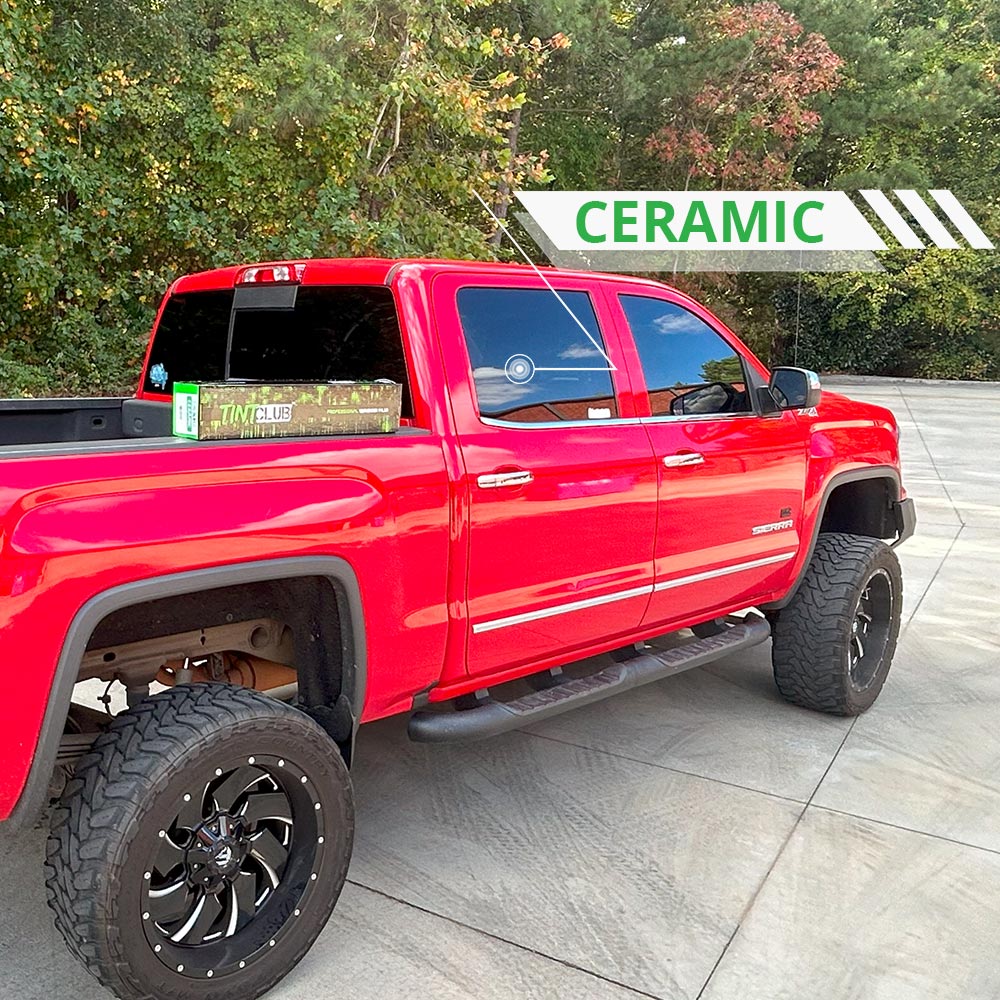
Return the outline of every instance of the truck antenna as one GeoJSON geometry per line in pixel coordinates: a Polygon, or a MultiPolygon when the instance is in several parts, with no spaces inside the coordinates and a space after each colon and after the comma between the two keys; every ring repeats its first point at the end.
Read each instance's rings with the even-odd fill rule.
{"type": "Polygon", "coordinates": [[[616,371],[616,368],[602,347],[552,285],[537,265],[529,256],[519,243],[506,225],[494,212],[478,192],[473,190],[473,194],[500,229],[505,234],[570,316],[607,363],[610,371],[616,371]]]}

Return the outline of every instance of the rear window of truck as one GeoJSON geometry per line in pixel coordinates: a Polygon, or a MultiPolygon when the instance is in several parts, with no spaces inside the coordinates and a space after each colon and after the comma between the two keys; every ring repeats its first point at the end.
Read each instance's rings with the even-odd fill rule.
{"type": "Polygon", "coordinates": [[[233,324],[228,375],[230,379],[278,382],[388,379],[403,384],[403,416],[412,416],[402,335],[391,290],[381,286],[299,286],[292,308],[237,308],[234,313],[234,289],[178,293],[169,298],[155,332],[144,382],[145,392],[171,394],[174,382],[222,381],[225,377],[230,320],[233,324]]]}

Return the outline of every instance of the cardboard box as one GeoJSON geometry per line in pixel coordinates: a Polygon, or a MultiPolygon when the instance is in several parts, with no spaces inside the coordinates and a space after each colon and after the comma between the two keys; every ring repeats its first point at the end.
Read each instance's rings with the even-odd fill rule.
{"type": "Polygon", "coordinates": [[[363,383],[353,382],[272,384],[268,383],[226,382],[222,383],[175,383],[173,399],[173,435],[196,440],[247,439],[379,433],[392,432],[399,427],[402,385],[388,382],[363,383]]]}

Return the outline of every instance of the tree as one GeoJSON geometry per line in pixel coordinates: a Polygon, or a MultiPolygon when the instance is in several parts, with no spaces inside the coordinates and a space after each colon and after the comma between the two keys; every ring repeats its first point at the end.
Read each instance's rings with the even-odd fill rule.
{"type": "Polygon", "coordinates": [[[199,0],[179,6],[159,0],[71,0],[62,3],[0,1],[4,115],[0,138],[0,264],[7,280],[0,295],[0,387],[6,393],[128,390],[160,295],[176,274],[240,260],[356,254],[475,256],[487,254],[475,189],[487,194],[545,176],[544,155],[510,148],[511,114],[525,103],[524,79],[538,79],[551,53],[566,40],[523,37],[493,18],[506,7],[491,0],[383,3],[298,0],[199,0]]]}
{"type": "MultiPolygon", "coordinates": [[[[819,105],[822,121],[814,146],[797,161],[796,180],[803,185],[842,188],[952,188],[989,235],[1000,232],[1000,203],[993,180],[1000,172],[1000,7],[992,0],[821,0],[807,4],[794,1],[805,21],[822,31],[847,62],[846,84],[819,105]]],[[[800,289],[786,285],[777,295],[779,321],[790,331],[798,314],[801,331],[799,360],[819,368],[953,378],[979,378],[1000,376],[1000,265],[994,252],[925,250],[884,253],[885,274],[806,276],[800,289]]],[[[791,336],[775,354],[792,358],[791,336]]]]}
{"type": "Polygon", "coordinates": [[[741,360],[733,354],[724,358],[705,361],[701,367],[701,374],[706,382],[742,383],[745,378],[741,360]]]}
{"type": "Polygon", "coordinates": [[[648,152],[666,164],[680,164],[690,179],[710,179],[723,187],[766,188],[788,185],[801,141],[820,125],[820,116],[812,107],[816,95],[832,93],[840,83],[843,60],[832,51],[825,38],[816,32],[806,33],[797,18],[771,0],[740,6],[724,7],[709,16],[702,37],[702,45],[715,51],[712,72],[686,102],[676,102],[668,120],[647,141],[648,152]],[[720,71],[719,60],[730,64],[720,71]]]}
{"type": "MultiPolygon", "coordinates": [[[[1000,205],[994,179],[1000,172],[1000,8],[996,0],[659,0],[542,0],[534,5],[508,0],[198,0],[0,0],[0,393],[102,392],[129,389],[159,296],[175,275],[237,260],[357,254],[483,256],[509,254],[474,191],[503,218],[518,187],[556,183],[562,188],[950,187],[991,235],[1000,231],[1000,205]]],[[[885,275],[677,274],[664,277],[704,300],[769,362],[792,357],[797,326],[801,348],[816,367],[978,375],[996,370],[998,273],[994,253],[888,253],[885,275]]]]}

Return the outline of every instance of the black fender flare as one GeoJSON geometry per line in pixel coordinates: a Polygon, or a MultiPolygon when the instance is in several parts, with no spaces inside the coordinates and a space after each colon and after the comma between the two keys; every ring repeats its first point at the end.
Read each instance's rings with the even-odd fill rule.
{"type": "MultiPolygon", "coordinates": [[[[778,600],[760,605],[760,609],[765,612],[778,611],[789,603],[798,589],[811,561],[818,539],[823,520],[830,497],[838,487],[851,483],[867,480],[888,480],[893,488],[890,503],[895,507],[900,504],[901,482],[899,471],[892,466],[877,465],[843,472],[833,475],[826,483],[816,516],[805,559],[796,578],[786,594],[778,600]]],[[[898,542],[904,540],[902,524],[900,525],[898,542]]]]}
{"type": "Polygon", "coordinates": [[[25,785],[6,825],[16,830],[35,824],[44,806],[81,662],[89,640],[99,623],[112,612],[152,600],[222,587],[301,577],[324,577],[340,587],[347,601],[353,645],[353,669],[345,672],[344,685],[355,714],[355,734],[361,716],[367,684],[367,647],[360,587],[354,570],[346,560],[335,556],[303,556],[237,563],[142,579],[113,587],[92,597],[78,610],[67,631],[56,667],[40,732],[25,785]]]}

